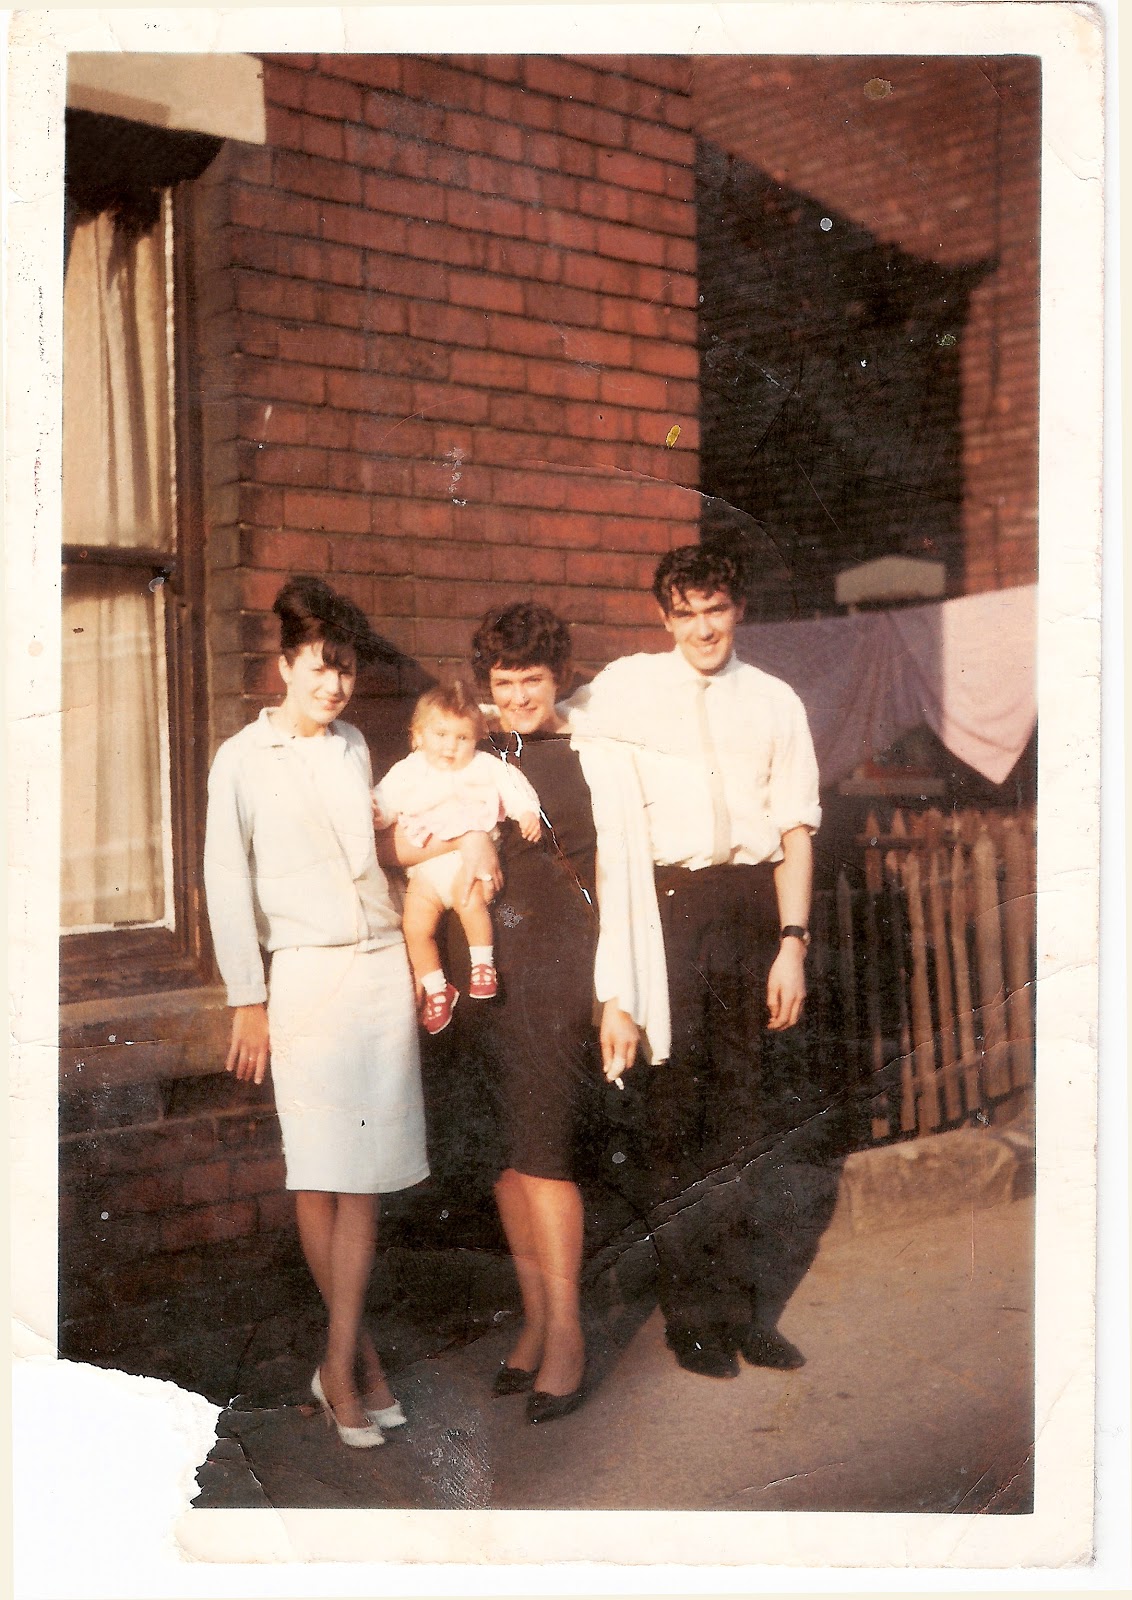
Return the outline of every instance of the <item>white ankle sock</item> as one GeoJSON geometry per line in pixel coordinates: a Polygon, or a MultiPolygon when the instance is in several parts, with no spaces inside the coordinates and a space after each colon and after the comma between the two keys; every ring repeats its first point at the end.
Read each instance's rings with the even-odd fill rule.
{"type": "Polygon", "coordinates": [[[424,975],[421,980],[422,987],[427,994],[443,993],[445,989],[447,981],[443,972],[439,969],[431,973],[424,975]]]}
{"type": "Polygon", "coordinates": [[[469,946],[470,961],[474,965],[493,965],[493,945],[485,946],[469,946]]]}

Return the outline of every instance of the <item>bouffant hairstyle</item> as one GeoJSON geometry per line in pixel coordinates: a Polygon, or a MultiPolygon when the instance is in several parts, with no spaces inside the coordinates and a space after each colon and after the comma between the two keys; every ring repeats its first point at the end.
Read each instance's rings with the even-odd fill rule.
{"type": "Polygon", "coordinates": [[[383,643],[374,633],[365,615],[357,605],[335,591],[321,578],[300,575],[290,578],[276,595],[272,609],[280,620],[280,651],[291,664],[305,645],[322,642],[323,660],[332,667],[342,669],[346,663],[342,652],[352,651],[359,666],[368,664],[386,652],[383,643]]]}
{"type": "Polygon", "coordinates": [[[548,608],[533,602],[517,602],[500,611],[493,609],[485,615],[473,638],[471,656],[472,667],[478,683],[487,689],[493,667],[513,670],[538,666],[549,667],[560,690],[566,686],[571,673],[572,653],[569,625],[548,608]]]}
{"type": "Polygon", "coordinates": [[[477,740],[484,738],[486,727],[484,716],[472,692],[462,680],[454,678],[439,683],[422,694],[416,703],[410,724],[410,734],[415,749],[421,731],[433,715],[440,713],[467,721],[472,725],[477,740]]]}
{"type": "Polygon", "coordinates": [[[653,581],[653,593],[665,614],[670,615],[676,600],[686,600],[688,592],[692,591],[710,595],[720,591],[726,593],[734,604],[741,604],[745,597],[745,581],[739,562],[726,552],[709,545],[688,545],[669,551],[658,564],[653,581]]]}

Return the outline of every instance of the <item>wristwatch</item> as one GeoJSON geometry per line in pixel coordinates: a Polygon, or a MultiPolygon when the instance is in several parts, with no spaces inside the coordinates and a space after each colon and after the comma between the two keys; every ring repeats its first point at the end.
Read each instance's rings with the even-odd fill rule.
{"type": "Polygon", "coordinates": [[[780,941],[792,937],[799,939],[805,948],[809,947],[811,939],[809,930],[799,925],[785,925],[780,932],[780,941]]]}

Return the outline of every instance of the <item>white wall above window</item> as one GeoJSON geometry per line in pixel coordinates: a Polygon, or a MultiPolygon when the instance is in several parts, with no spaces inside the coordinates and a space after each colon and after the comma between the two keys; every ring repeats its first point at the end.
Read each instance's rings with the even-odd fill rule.
{"type": "Polygon", "coordinates": [[[150,53],[71,53],[68,58],[67,105],[73,109],[95,112],[174,130],[202,133],[263,145],[266,139],[262,62],[247,54],[154,54],[150,53]]]}

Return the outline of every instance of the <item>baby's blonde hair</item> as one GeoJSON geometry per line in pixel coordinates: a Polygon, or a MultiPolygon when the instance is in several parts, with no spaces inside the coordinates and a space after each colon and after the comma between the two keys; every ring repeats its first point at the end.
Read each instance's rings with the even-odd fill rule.
{"type": "Polygon", "coordinates": [[[417,747],[420,732],[433,715],[441,713],[468,721],[473,727],[477,741],[484,737],[486,729],[483,713],[471,692],[462,680],[455,678],[437,684],[422,694],[416,703],[410,724],[410,736],[413,747],[417,747]]]}

